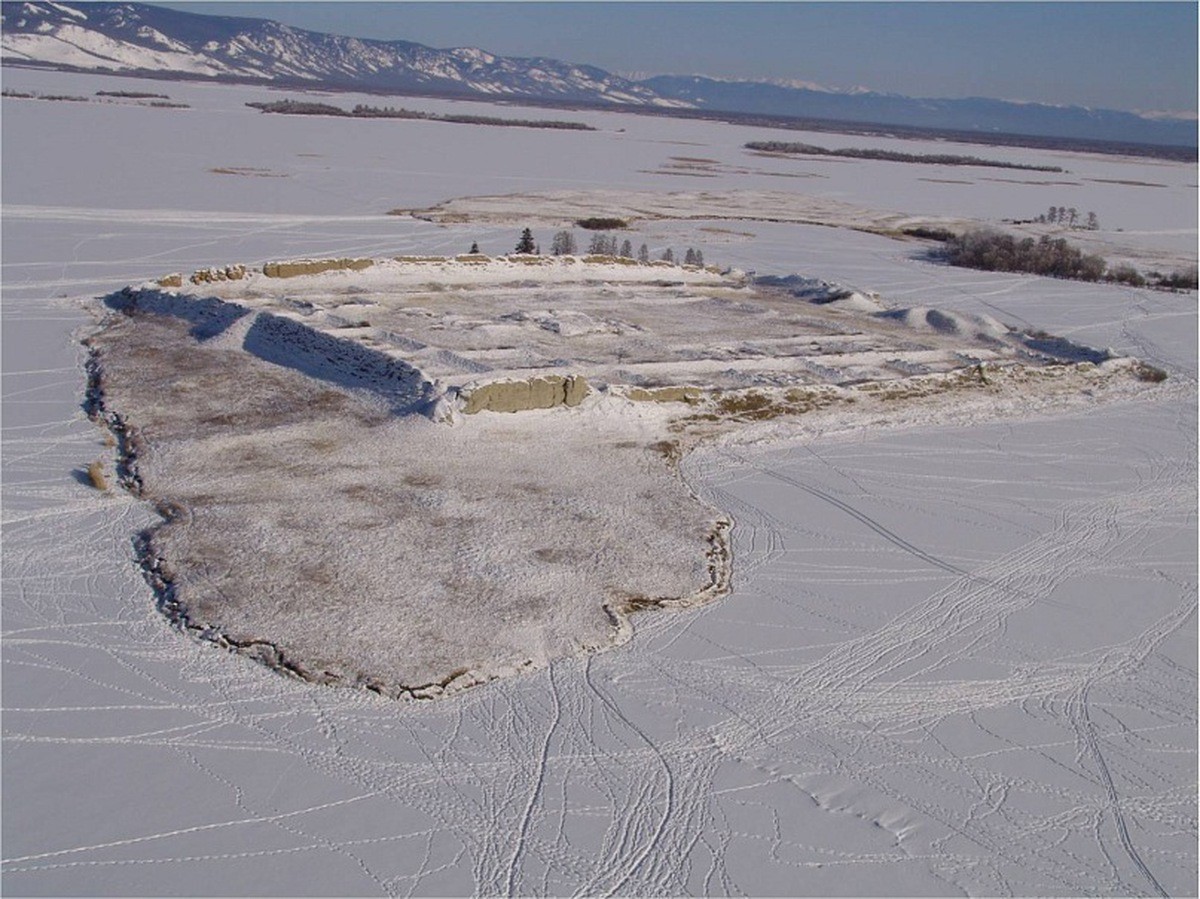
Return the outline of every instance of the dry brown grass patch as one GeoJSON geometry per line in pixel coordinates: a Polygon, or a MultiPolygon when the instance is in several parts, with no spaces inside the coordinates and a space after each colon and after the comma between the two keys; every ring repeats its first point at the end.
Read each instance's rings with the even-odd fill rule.
{"type": "Polygon", "coordinates": [[[103,463],[99,460],[95,460],[87,466],[87,474],[91,484],[96,489],[103,492],[107,492],[109,488],[109,484],[104,471],[103,463]]]}
{"type": "Polygon", "coordinates": [[[756,391],[723,395],[717,401],[716,408],[719,413],[739,420],[750,421],[759,421],[774,418],[792,411],[790,405],[756,391]]]}
{"type": "Polygon", "coordinates": [[[672,466],[678,465],[682,458],[682,450],[679,442],[675,440],[663,440],[650,445],[650,448],[658,453],[672,466]]]}
{"type": "Polygon", "coordinates": [[[403,477],[402,481],[406,486],[427,488],[441,485],[445,481],[442,476],[435,473],[425,472],[408,474],[403,477]]]}
{"type": "Polygon", "coordinates": [[[1151,383],[1160,383],[1168,379],[1168,372],[1144,362],[1138,360],[1132,368],[1133,375],[1140,381],[1151,383]]]}

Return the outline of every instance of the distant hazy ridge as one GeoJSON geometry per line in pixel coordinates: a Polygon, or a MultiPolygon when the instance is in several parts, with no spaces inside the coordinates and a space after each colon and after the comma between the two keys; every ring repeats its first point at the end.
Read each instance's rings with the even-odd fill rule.
{"type": "Polygon", "coordinates": [[[1197,143],[1196,121],[1148,118],[1126,112],[976,98],[932,99],[859,91],[847,93],[758,82],[723,81],[704,77],[664,75],[635,82],[594,67],[545,58],[500,57],[477,48],[435,49],[407,41],[377,41],[315,33],[267,20],[191,14],[142,4],[4,2],[1,9],[3,63],[152,76],[252,81],[425,94],[562,103],[613,104],[646,108],[727,112],[996,134],[1009,134],[1194,147],[1197,143]]]}

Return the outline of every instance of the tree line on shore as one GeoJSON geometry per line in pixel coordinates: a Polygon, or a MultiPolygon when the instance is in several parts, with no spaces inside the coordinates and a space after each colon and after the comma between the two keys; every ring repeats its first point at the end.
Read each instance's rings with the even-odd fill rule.
{"type": "Polygon", "coordinates": [[[510,119],[503,118],[463,114],[444,114],[390,107],[375,107],[359,103],[351,110],[324,103],[286,99],[272,102],[249,102],[244,105],[267,113],[293,115],[309,115],[351,118],[375,118],[432,121],[448,123],[569,130],[595,131],[594,127],[583,123],[555,120],[510,119]]]}
{"type": "Polygon", "coordinates": [[[1075,207],[1068,207],[1051,205],[1047,212],[1039,214],[1036,218],[1004,220],[1011,224],[1055,224],[1070,230],[1099,230],[1101,226],[1097,214],[1093,211],[1088,212],[1083,217],[1075,207]]]}
{"type": "Polygon", "coordinates": [[[1122,263],[1110,266],[1103,257],[1085,253],[1062,238],[1054,238],[1044,235],[1036,240],[1031,237],[1019,239],[1011,235],[989,230],[977,230],[949,237],[934,255],[953,265],[990,271],[1031,273],[1046,276],[1087,281],[1106,281],[1138,287],[1154,287],[1176,289],[1197,289],[1197,271],[1196,267],[1167,274],[1157,272],[1142,273],[1130,265],[1122,263]]]}
{"type": "Polygon", "coordinates": [[[772,141],[746,142],[745,149],[775,154],[822,156],[863,159],[869,160],[961,166],[973,166],[1057,173],[1065,171],[1060,167],[1016,163],[964,155],[944,154],[916,154],[877,149],[857,148],[831,149],[805,143],[772,141]]]}

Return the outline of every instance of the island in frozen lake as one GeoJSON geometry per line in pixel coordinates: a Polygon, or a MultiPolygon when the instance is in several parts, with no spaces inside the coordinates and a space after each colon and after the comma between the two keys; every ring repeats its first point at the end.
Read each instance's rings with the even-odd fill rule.
{"type": "Polygon", "coordinates": [[[138,556],[162,610],[183,629],[310,681],[360,687],[394,697],[430,698],[629,640],[631,613],[645,608],[694,606],[727,595],[736,570],[727,538],[733,519],[694,495],[678,464],[697,443],[756,441],[849,429],[1023,417],[1154,389],[1166,374],[1141,362],[1037,332],[1017,331],[985,316],[889,306],[874,294],[797,276],[754,279],[740,272],[606,257],[474,256],[292,261],[211,269],[127,288],[109,298],[101,326],[89,338],[90,410],[117,438],[117,479],[156,508],[162,521],[137,537],[138,556]]]}

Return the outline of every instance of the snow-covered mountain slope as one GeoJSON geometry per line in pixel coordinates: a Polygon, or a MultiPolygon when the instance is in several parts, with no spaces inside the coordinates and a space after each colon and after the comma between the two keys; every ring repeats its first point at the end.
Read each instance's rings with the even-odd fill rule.
{"type": "Polygon", "coordinates": [[[660,98],[652,90],[593,67],[576,65],[546,58],[503,58],[472,47],[440,50],[405,41],[375,41],[310,32],[267,20],[191,14],[142,4],[84,3],[71,5],[45,1],[2,3],[3,60],[72,68],[261,80],[275,82],[296,81],[365,88],[664,106],[689,106],[687,102],[660,98]]]}
{"type": "Polygon", "coordinates": [[[1116,111],[977,98],[942,99],[909,97],[866,90],[837,91],[796,80],[783,82],[724,80],[695,75],[662,75],[635,81],[594,67],[545,58],[500,57],[477,48],[436,49],[408,41],[378,41],[311,32],[268,20],[202,15],[135,3],[60,3],[47,0],[2,2],[0,58],[6,63],[187,78],[202,77],[381,91],[702,110],[712,113],[791,118],[990,135],[1000,134],[1189,147],[1196,146],[1196,122],[1116,111]]]}

